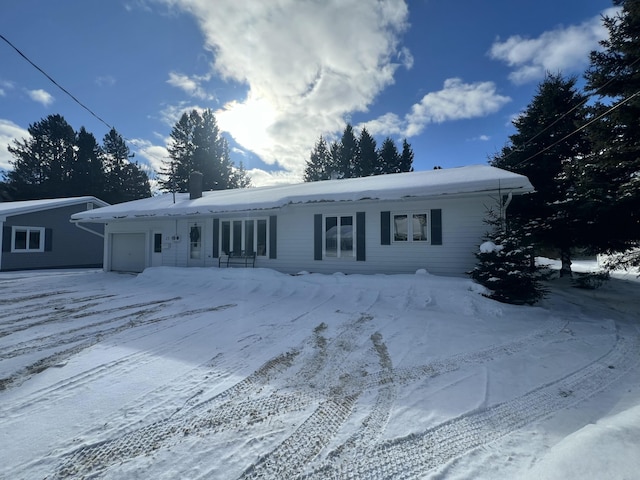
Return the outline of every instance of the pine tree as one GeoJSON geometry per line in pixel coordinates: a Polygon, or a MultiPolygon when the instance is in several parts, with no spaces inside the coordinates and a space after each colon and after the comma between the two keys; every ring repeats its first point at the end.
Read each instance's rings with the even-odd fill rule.
{"type": "Polygon", "coordinates": [[[409,143],[404,138],[402,152],[400,156],[399,169],[400,172],[413,172],[413,165],[412,167],[414,157],[414,153],[409,143]]]}
{"type": "Polygon", "coordinates": [[[105,187],[105,172],[101,150],[93,134],[89,132],[82,126],[76,137],[75,160],[71,174],[71,189],[74,195],[93,195],[102,198],[102,193],[105,187]]]}
{"type": "Polygon", "coordinates": [[[530,229],[521,225],[515,230],[506,227],[504,219],[501,213],[502,209],[490,209],[487,214],[486,223],[492,228],[485,236],[485,241],[476,253],[478,263],[468,275],[489,290],[485,295],[500,302],[520,305],[525,304],[532,305],[544,297],[546,290],[542,285],[533,262],[534,255],[533,248],[525,243],[523,239],[530,229]]]}
{"type": "Polygon", "coordinates": [[[625,256],[627,265],[640,265],[640,251],[631,252],[640,245],[640,3],[636,0],[615,0],[614,4],[622,7],[621,11],[613,16],[604,18],[604,24],[610,33],[608,39],[601,41],[602,50],[591,52],[590,66],[585,75],[587,81],[586,90],[600,99],[593,105],[592,114],[595,121],[589,128],[594,153],[574,168],[575,177],[579,179],[576,190],[576,196],[585,206],[585,212],[591,220],[592,229],[589,233],[600,252],[628,252],[625,256]]]}
{"type": "Polygon", "coordinates": [[[587,246],[590,240],[585,233],[586,223],[582,219],[580,204],[571,197],[573,176],[567,174],[567,168],[590,152],[590,145],[584,131],[579,129],[585,124],[586,111],[583,107],[586,98],[575,89],[576,78],[565,79],[560,75],[548,74],[538,88],[537,93],[522,115],[512,122],[518,131],[509,137],[509,144],[491,160],[491,165],[527,176],[535,189],[535,193],[514,198],[510,208],[510,214],[518,225],[524,226],[534,221],[538,222],[538,228],[533,232],[532,240],[541,245],[559,250],[562,261],[561,275],[571,275],[571,251],[575,246],[587,246]]]}
{"type": "Polygon", "coordinates": [[[74,193],[71,189],[71,175],[75,161],[75,132],[61,115],[50,115],[44,119],[29,126],[28,131],[30,135],[29,139],[16,140],[7,148],[14,158],[11,162],[13,169],[6,175],[11,188],[16,192],[15,200],[24,200],[70,196],[74,193]]]}
{"type": "Polygon", "coordinates": [[[111,129],[103,139],[103,144],[101,149],[105,172],[103,193],[100,197],[107,202],[113,204],[137,199],[151,197],[151,192],[148,176],[138,163],[131,163],[130,158],[134,155],[130,155],[130,150],[123,138],[115,129],[111,129]]]}
{"type": "Polygon", "coordinates": [[[355,170],[359,157],[359,145],[351,125],[347,124],[341,138],[340,144],[339,155],[337,163],[339,178],[351,178],[355,176],[355,170]]]}
{"type": "Polygon", "coordinates": [[[164,163],[159,175],[165,177],[159,181],[159,186],[166,191],[187,192],[190,173],[197,170],[203,174],[203,190],[217,190],[235,188],[239,185],[248,185],[251,181],[246,175],[246,170],[236,168],[230,158],[228,142],[222,135],[212,110],[208,109],[201,114],[195,109],[190,112],[183,114],[172,130],[171,135],[171,144],[169,148],[170,161],[164,163]]]}
{"type": "Polygon", "coordinates": [[[323,180],[327,180],[331,178],[331,155],[327,144],[322,135],[321,135],[315,145],[311,152],[310,157],[306,164],[303,178],[305,182],[310,182],[323,180]]]}
{"type": "Polygon", "coordinates": [[[393,140],[388,136],[383,142],[378,153],[378,168],[376,174],[382,174],[397,173],[400,156],[393,140]]]}
{"type": "Polygon", "coordinates": [[[354,176],[361,177],[375,175],[377,165],[378,161],[376,149],[376,141],[369,133],[365,127],[363,127],[358,140],[359,148],[359,157],[354,167],[354,176]]]}

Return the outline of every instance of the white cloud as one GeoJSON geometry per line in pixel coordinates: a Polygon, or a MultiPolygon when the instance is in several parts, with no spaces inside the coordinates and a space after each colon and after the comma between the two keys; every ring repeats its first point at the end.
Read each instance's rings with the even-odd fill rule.
{"type": "Polygon", "coordinates": [[[209,79],[209,77],[200,77],[196,76],[192,77],[174,72],[170,72],[168,81],[166,82],[173,86],[179,88],[191,96],[201,99],[210,100],[214,99],[214,96],[207,93],[205,89],[201,86],[201,82],[209,79]]]}
{"type": "Polygon", "coordinates": [[[372,135],[395,135],[409,137],[420,134],[428,124],[437,123],[483,117],[496,112],[503,106],[511,101],[510,97],[499,95],[493,82],[464,83],[460,78],[451,78],[444,81],[443,89],[426,94],[419,103],[413,105],[410,112],[402,119],[394,113],[388,113],[373,120],[363,123],[357,127],[365,126],[372,135]]]}
{"type": "Polygon", "coordinates": [[[142,165],[142,159],[146,159],[151,171],[155,172],[159,171],[162,165],[162,161],[169,159],[169,154],[166,146],[169,139],[164,139],[165,145],[153,145],[150,141],[141,139],[133,139],[129,142],[135,147],[136,156],[142,157],[139,161],[142,165]]]}
{"type": "Polygon", "coordinates": [[[7,170],[11,169],[10,161],[14,159],[7,149],[8,145],[12,145],[14,139],[18,139],[18,140],[31,138],[29,132],[9,120],[0,119],[0,170],[7,170]]]}
{"type": "Polygon", "coordinates": [[[492,82],[480,82],[469,84],[458,78],[445,79],[443,90],[426,94],[418,104],[413,105],[411,113],[406,116],[408,123],[405,134],[410,137],[419,134],[428,123],[442,123],[446,121],[458,120],[482,117],[495,112],[512,100],[508,97],[496,94],[496,85],[492,82]]]}
{"type": "Polygon", "coordinates": [[[110,75],[106,75],[104,76],[100,76],[96,78],[95,83],[100,87],[110,87],[115,85],[116,83],[116,79],[114,76],[110,75]]]}
{"type": "Polygon", "coordinates": [[[26,92],[32,100],[40,103],[46,107],[50,105],[54,101],[54,97],[44,90],[40,89],[35,90],[30,90],[26,92]]]}
{"type": "Polygon", "coordinates": [[[364,127],[366,127],[369,133],[373,136],[383,135],[387,136],[391,136],[395,135],[399,136],[403,135],[406,128],[406,122],[401,119],[396,113],[387,113],[377,118],[363,123],[356,126],[356,129],[360,131],[364,127]]]}
{"type": "Polygon", "coordinates": [[[0,80],[0,96],[5,96],[8,89],[9,90],[10,90],[14,88],[14,84],[10,81],[0,80]]]}
{"type": "Polygon", "coordinates": [[[295,183],[301,183],[303,179],[301,174],[281,170],[269,172],[261,169],[251,169],[247,171],[248,175],[251,179],[251,183],[253,187],[272,186],[283,185],[295,183]]]}
{"type": "MultiPolygon", "coordinates": [[[[505,62],[514,69],[509,76],[512,82],[519,84],[542,79],[546,72],[560,72],[567,73],[583,71],[589,60],[589,53],[599,48],[598,42],[608,36],[608,32],[602,23],[601,14],[579,25],[557,28],[551,31],[545,32],[536,38],[526,38],[518,35],[512,36],[504,41],[497,40],[492,46],[489,52],[491,58],[505,62]]],[[[619,9],[611,8],[602,12],[608,16],[613,16],[619,9]]]]}
{"type": "Polygon", "coordinates": [[[365,111],[379,93],[394,81],[393,77],[398,66],[410,67],[413,60],[409,51],[399,46],[399,36],[407,28],[408,10],[405,0],[345,0],[338,2],[286,0],[217,0],[163,0],[171,5],[190,12],[196,17],[206,40],[206,46],[214,52],[214,71],[226,79],[246,85],[246,98],[227,104],[215,113],[222,129],[228,131],[240,145],[256,154],[268,164],[278,164],[287,170],[301,175],[309,152],[318,136],[342,130],[346,116],[353,111],[365,111]]]}

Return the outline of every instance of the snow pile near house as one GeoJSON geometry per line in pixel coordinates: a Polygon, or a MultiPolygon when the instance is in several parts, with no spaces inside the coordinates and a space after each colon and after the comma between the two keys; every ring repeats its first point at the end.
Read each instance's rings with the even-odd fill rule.
{"type": "Polygon", "coordinates": [[[437,277],[419,269],[414,275],[287,275],[264,269],[186,269],[161,267],[149,269],[137,276],[89,271],[1,273],[0,282],[0,478],[210,479],[361,478],[493,479],[498,478],[619,478],[640,468],[632,449],[640,442],[638,283],[615,280],[596,291],[577,290],[560,283],[538,308],[500,304],[478,295],[478,286],[469,280],[437,277]]]}

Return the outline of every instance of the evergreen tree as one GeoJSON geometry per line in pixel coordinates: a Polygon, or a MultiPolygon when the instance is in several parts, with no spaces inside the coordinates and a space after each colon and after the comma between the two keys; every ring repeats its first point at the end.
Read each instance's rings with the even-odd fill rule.
{"type": "Polygon", "coordinates": [[[203,175],[203,190],[215,190],[235,188],[239,185],[247,185],[250,181],[246,175],[246,170],[236,168],[230,158],[228,143],[221,133],[214,115],[210,109],[205,110],[201,115],[196,109],[183,114],[172,130],[171,135],[171,144],[169,148],[170,161],[164,163],[160,173],[164,178],[158,182],[163,190],[170,191],[187,192],[189,188],[189,176],[192,171],[200,171],[203,175]]]}
{"type": "Polygon", "coordinates": [[[104,165],[102,159],[101,150],[93,134],[86,131],[85,127],[81,127],[80,131],[76,134],[75,147],[76,155],[71,178],[72,182],[71,189],[74,195],[93,195],[101,197],[101,193],[104,191],[105,183],[105,176],[104,165]]]}
{"type": "Polygon", "coordinates": [[[356,138],[352,126],[348,123],[339,142],[334,140],[329,146],[321,135],[313,149],[305,167],[304,181],[308,182],[336,178],[350,178],[413,171],[412,165],[414,154],[409,143],[404,139],[402,155],[400,154],[393,140],[387,137],[378,151],[376,147],[376,141],[369,133],[365,126],[360,133],[360,137],[356,138]]]}
{"type": "Polygon", "coordinates": [[[339,178],[351,178],[355,176],[355,171],[359,156],[359,150],[358,141],[354,133],[353,128],[350,124],[347,124],[341,138],[340,144],[339,155],[336,166],[338,170],[339,178]]]}
{"type": "Polygon", "coordinates": [[[375,175],[377,163],[376,141],[369,133],[364,126],[358,139],[359,149],[359,157],[354,168],[354,176],[361,177],[375,175]]]}
{"type": "Polygon", "coordinates": [[[398,166],[400,162],[400,156],[393,140],[388,136],[383,142],[378,153],[378,168],[376,174],[381,174],[398,173],[398,166]]]}
{"type": "Polygon", "coordinates": [[[583,130],[578,130],[585,122],[586,112],[583,106],[586,97],[575,90],[576,78],[565,79],[560,75],[548,74],[538,88],[537,93],[522,115],[512,122],[518,131],[509,137],[509,143],[491,161],[491,165],[527,176],[535,189],[535,193],[514,198],[510,208],[510,214],[521,227],[536,221],[538,227],[532,233],[532,240],[544,246],[557,249],[560,253],[562,264],[561,275],[571,274],[571,251],[574,247],[587,245],[590,240],[585,233],[585,222],[581,221],[580,204],[570,199],[573,177],[565,175],[567,167],[590,152],[590,145],[583,130]]]}
{"type": "Polygon", "coordinates": [[[480,247],[476,255],[478,263],[469,274],[473,279],[488,289],[486,296],[501,302],[520,305],[525,304],[531,305],[543,298],[546,292],[540,281],[533,262],[534,256],[533,248],[523,241],[523,237],[530,233],[530,229],[519,225],[517,229],[506,228],[501,208],[497,213],[493,208],[489,210],[485,221],[492,228],[485,236],[485,241],[480,247]]]}
{"type": "Polygon", "coordinates": [[[137,163],[130,163],[130,150],[123,138],[115,129],[111,129],[104,137],[101,152],[105,172],[103,192],[101,198],[107,202],[113,204],[142,198],[151,197],[151,192],[148,176],[137,163]]]}
{"type": "Polygon", "coordinates": [[[14,158],[11,162],[13,168],[7,175],[8,182],[15,192],[14,200],[23,200],[71,196],[71,176],[75,162],[75,132],[61,115],[50,115],[44,119],[29,126],[28,131],[30,135],[29,139],[16,140],[7,148],[14,158]]]}
{"type": "Polygon", "coordinates": [[[412,167],[414,157],[414,153],[409,143],[404,138],[402,152],[400,156],[399,168],[399,172],[413,172],[413,165],[412,167]]]}
{"type": "MultiPolygon", "coordinates": [[[[623,8],[614,16],[604,18],[604,24],[610,33],[608,39],[601,41],[602,50],[591,52],[590,66],[585,75],[587,82],[586,91],[600,98],[593,107],[592,116],[596,120],[589,128],[594,153],[582,161],[574,170],[577,180],[576,196],[585,206],[585,213],[591,220],[592,229],[589,233],[601,252],[624,252],[638,247],[640,240],[640,34],[640,3],[636,0],[615,0],[614,4],[623,8]]],[[[640,265],[640,251],[625,255],[627,265],[640,265]]]]}
{"type": "Polygon", "coordinates": [[[331,178],[331,155],[327,143],[321,134],[310,154],[310,158],[305,167],[304,177],[303,178],[305,182],[310,182],[323,180],[327,180],[331,178]]]}

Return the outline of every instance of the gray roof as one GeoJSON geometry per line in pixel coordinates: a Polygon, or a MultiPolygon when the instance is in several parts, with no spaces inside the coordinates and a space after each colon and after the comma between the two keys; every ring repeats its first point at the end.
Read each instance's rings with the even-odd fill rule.
{"type": "Polygon", "coordinates": [[[0,221],[3,221],[6,217],[24,214],[62,207],[91,202],[103,207],[109,206],[109,204],[93,196],[82,196],[80,197],[72,197],[49,199],[7,202],[0,202],[0,221]]]}

